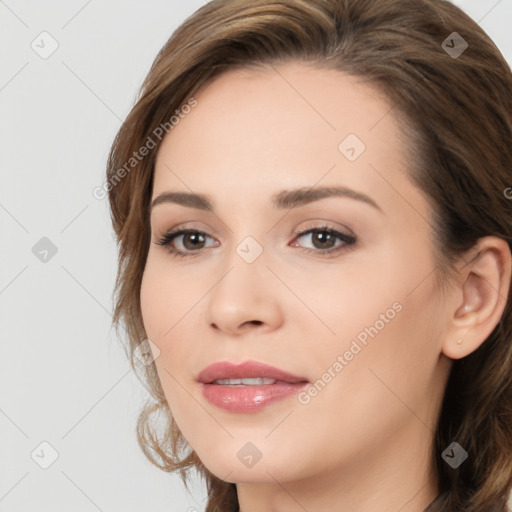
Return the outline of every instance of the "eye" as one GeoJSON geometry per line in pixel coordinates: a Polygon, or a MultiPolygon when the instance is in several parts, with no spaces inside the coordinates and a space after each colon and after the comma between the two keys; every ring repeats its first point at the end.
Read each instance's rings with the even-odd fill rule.
{"type": "MultiPolygon", "coordinates": [[[[348,246],[355,244],[356,240],[354,236],[345,234],[329,226],[319,226],[296,233],[296,239],[305,238],[309,238],[310,246],[303,248],[308,252],[313,252],[318,254],[333,253],[347,249],[348,246]],[[341,242],[336,243],[336,239],[341,242]]],[[[298,244],[294,241],[291,245],[294,247],[298,244]]]]}
{"type": "Polygon", "coordinates": [[[190,254],[206,247],[205,244],[206,239],[211,238],[206,233],[192,229],[181,229],[165,234],[156,244],[166,247],[171,254],[175,256],[195,256],[195,254],[190,254]],[[179,248],[175,248],[175,240],[179,241],[178,245],[182,247],[179,248]]]}
{"type": "MultiPolygon", "coordinates": [[[[295,234],[294,242],[289,246],[296,247],[301,247],[297,244],[296,240],[309,237],[312,247],[302,247],[307,252],[311,252],[320,255],[336,253],[346,249],[357,242],[354,236],[345,234],[329,226],[317,226],[295,234]],[[339,243],[335,243],[338,239],[339,243]]],[[[200,254],[201,249],[213,246],[218,246],[218,242],[204,232],[193,229],[179,229],[167,233],[155,244],[166,247],[172,256],[187,257],[194,257],[200,254]],[[210,238],[214,242],[208,246],[204,243],[210,238]]]]}

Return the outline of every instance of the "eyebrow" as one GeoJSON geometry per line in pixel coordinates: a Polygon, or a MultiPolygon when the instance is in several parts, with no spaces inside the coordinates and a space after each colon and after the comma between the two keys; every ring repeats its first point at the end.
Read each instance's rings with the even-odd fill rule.
{"type": "MultiPolygon", "coordinates": [[[[305,187],[289,190],[284,190],[274,194],[271,198],[272,207],[276,209],[289,209],[300,206],[329,197],[343,197],[363,202],[382,212],[380,206],[370,197],[362,193],[343,186],[326,186],[324,187],[309,188],[305,187]]],[[[168,191],[158,195],[151,203],[151,212],[156,205],[167,203],[173,203],[196,209],[213,212],[213,202],[208,195],[184,192],[172,192],[168,191]]]]}

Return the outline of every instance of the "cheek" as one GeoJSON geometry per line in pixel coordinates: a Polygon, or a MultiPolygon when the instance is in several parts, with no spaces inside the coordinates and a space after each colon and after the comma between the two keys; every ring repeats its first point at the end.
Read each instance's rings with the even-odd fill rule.
{"type": "Polygon", "coordinates": [[[346,265],[313,271],[298,273],[288,272],[283,280],[288,283],[293,283],[293,291],[301,302],[294,297],[289,302],[290,307],[286,312],[289,320],[296,325],[303,325],[302,342],[313,358],[320,356],[320,367],[328,365],[338,355],[350,350],[352,341],[357,339],[363,349],[365,341],[369,345],[377,331],[375,340],[383,338],[390,325],[400,316],[401,303],[405,294],[400,280],[390,278],[394,273],[383,264],[379,273],[361,263],[360,267],[346,265]]]}
{"type": "Polygon", "coordinates": [[[185,313],[181,313],[183,298],[179,293],[169,293],[172,276],[160,265],[149,257],[144,272],[141,284],[140,297],[142,317],[147,337],[159,348],[159,356],[154,360],[160,382],[170,409],[174,410],[176,406],[176,396],[180,396],[174,376],[173,362],[186,360],[186,354],[180,352],[180,347],[179,343],[174,342],[171,349],[170,342],[173,338],[173,334],[179,327],[178,319],[185,313]]]}
{"type": "Polygon", "coordinates": [[[156,342],[160,336],[160,332],[163,328],[165,316],[162,314],[165,310],[162,302],[166,297],[158,277],[159,273],[155,266],[148,261],[142,278],[140,294],[141,309],[142,317],[147,336],[152,340],[156,342]]]}
{"type": "Polygon", "coordinates": [[[391,390],[408,402],[414,403],[420,399],[435,369],[439,353],[438,331],[436,327],[437,309],[436,293],[433,275],[429,275],[431,263],[427,256],[415,256],[416,267],[411,266],[407,255],[405,247],[401,253],[394,252],[393,258],[380,257],[378,269],[362,268],[360,272],[334,272],[330,281],[324,280],[316,283],[322,286],[308,293],[304,278],[302,278],[302,287],[298,287],[306,303],[315,304],[320,317],[336,334],[330,333],[317,322],[323,333],[319,338],[321,342],[311,344],[308,357],[314,364],[318,373],[316,377],[330,382],[322,392],[323,398],[314,399],[327,405],[341,399],[356,408],[361,404],[371,404],[375,411],[381,411],[383,403],[388,407],[398,400],[391,390]],[[325,372],[329,370],[337,376],[331,379],[325,372]]]}
{"type": "Polygon", "coordinates": [[[171,339],[174,331],[178,330],[181,321],[185,320],[185,316],[190,309],[197,301],[200,296],[199,282],[184,278],[170,265],[165,263],[160,255],[156,257],[152,256],[150,251],[141,283],[140,298],[142,316],[147,335],[151,339],[158,340],[171,339]]]}
{"type": "Polygon", "coordinates": [[[140,297],[142,317],[147,337],[159,348],[160,353],[155,362],[160,379],[170,405],[172,397],[181,396],[178,381],[188,386],[193,374],[198,369],[194,366],[197,355],[198,343],[193,342],[199,333],[195,316],[201,307],[198,302],[207,290],[199,279],[187,278],[174,267],[159,256],[153,258],[150,253],[141,283],[140,297]]]}

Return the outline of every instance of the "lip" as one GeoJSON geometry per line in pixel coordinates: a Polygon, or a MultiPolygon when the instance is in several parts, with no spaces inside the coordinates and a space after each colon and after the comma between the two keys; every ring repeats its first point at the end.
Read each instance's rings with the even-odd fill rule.
{"type": "Polygon", "coordinates": [[[254,361],[247,361],[237,364],[226,361],[221,361],[208,366],[199,373],[197,380],[200,383],[203,395],[210,403],[218,407],[231,412],[244,413],[258,412],[270,404],[289,397],[297,393],[310,382],[306,378],[292,374],[281,369],[262,363],[254,361]],[[274,379],[277,383],[264,385],[246,386],[231,386],[212,383],[217,379],[242,378],[257,378],[257,377],[274,379]]]}
{"type": "Polygon", "coordinates": [[[259,362],[250,360],[239,364],[232,363],[227,361],[223,361],[217,362],[206,367],[199,373],[197,380],[202,383],[209,384],[218,379],[239,378],[255,378],[259,377],[266,378],[270,378],[279,381],[289,383],[307,382],[306,378],[294,375],[278,368],[259,362]]]}

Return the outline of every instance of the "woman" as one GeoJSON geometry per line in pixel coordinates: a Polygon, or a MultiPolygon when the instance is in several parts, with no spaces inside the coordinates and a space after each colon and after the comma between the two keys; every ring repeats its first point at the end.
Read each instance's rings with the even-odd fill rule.
{"type": "Polygon", "coordinates": [[[130,362],[147,384],[154,400],[145,405],[138,422],[139,442],[149,460],[166,471],[179,471],[186,484],[187,471],[196,468],[208,483],[208,511],[439,511],[462,512],[505,511],[512,484],[512,414],[511,209],[512,163],[512,74],[501,54],[479,26],[446,0],[215,0],[200,8],[177,29],[154,61],[137,102],[114,140],[107,171],[110,207],[120,252],[114,323],[127,326],[130,362]],[[162,413],[165,427],[160,431],[153,415],[162,413]]]}

